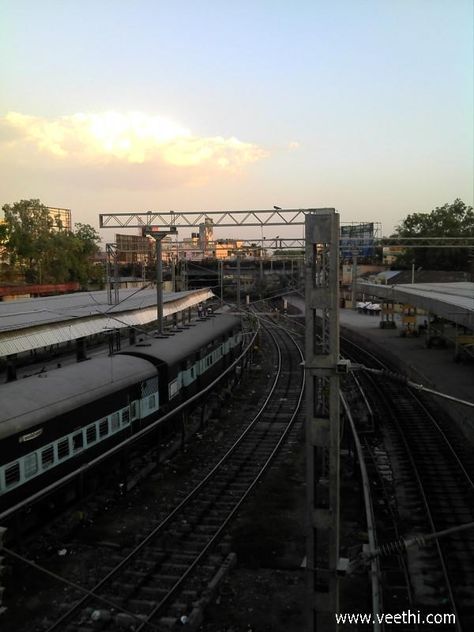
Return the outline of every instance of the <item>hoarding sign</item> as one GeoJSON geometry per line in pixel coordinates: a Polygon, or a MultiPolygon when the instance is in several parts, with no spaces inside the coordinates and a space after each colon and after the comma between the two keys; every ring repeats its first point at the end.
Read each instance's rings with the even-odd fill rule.
{"type": "Polygon", "coordinates": [[[340,240],[341,258],[346,259],[352,258],[353,251],[357,250],[358,256],[363,257],[373,256],[374,252],[374,222],[357,224],[342,225],[340,231],[340,240]]]}

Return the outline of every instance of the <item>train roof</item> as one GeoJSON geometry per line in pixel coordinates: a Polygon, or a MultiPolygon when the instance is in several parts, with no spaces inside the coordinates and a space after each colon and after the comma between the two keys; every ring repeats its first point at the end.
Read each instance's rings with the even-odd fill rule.
{"type": "Polygon", "coordinates": [[[36,425],[121,389],[153,376],[156,372],[149,362],[140,358],[122,355],[97,358],[7,383],[0,386],[0,440],[10,435],[36,425]]]}
{"type": "Polygon", "coordinates": [[[120,353],[124,354],[132,354],[147,358],[154,363],[164,362],[170,365],[176,364],[187,358],[199,349],[233,329],[240,326],[241,322],[240,317],[230,314],[216,314],[204,320],[198,321],[188,329],[183,330],[168,338],[157,339],[150,337],[145,337],[135,345],[128,347],[120,353]]]}
{"type": "Polygon", "coordinates": [[[119,390],[157,374],[154,366],[161,363],[174,364],[189,356],[202,347],[240,324],[240,319],[232,315],[219,314],[202,321],[198,321],[195,325],[169,338],[163,339],[146,338],[140,343],[110,357],[99,357],[89,360],[0,385],[0,440],[10,435],[27,429],[119,390]]]}

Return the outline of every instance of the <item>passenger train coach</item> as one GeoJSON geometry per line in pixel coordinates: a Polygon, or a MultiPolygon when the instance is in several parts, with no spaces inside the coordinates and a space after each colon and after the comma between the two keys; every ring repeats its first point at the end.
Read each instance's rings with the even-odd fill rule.
{"type": "Polygon", "coordinates": [[[133,440],[134,435],[151,426],[159,426],[158,420],[217,378],[240,353],[242,346],[241,320],[233,315],[218,314],[166,339],[144,337],[135,344],[109,357],[100,357],[5,384],[0,386],[0,513],[37,493],[118,445],[133,440]]]}

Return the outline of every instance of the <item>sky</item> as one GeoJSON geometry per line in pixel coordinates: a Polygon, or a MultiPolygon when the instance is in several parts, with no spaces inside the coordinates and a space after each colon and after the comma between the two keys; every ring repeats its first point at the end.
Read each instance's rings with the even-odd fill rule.
{"type": "MultiPolygon", "coordinates": [[[[342,222],[380,222],[385,236],[410,212],[427,212],[459,197],[473,205],[473,2],[467,0],[141,0],[0,0],[0,205],[37,197],[47,206],[71,208],[74,221],[99,226],[98,213],[145,211],[226,210],[335,207],[342,222]]],[[[259,228],[225,229],[215,236],[261,237],[259,228]]],[[[268,236],[302,236],[302,227],[267,227],[268,236]]],[[[111,242],[111,230],[101,232],[111,242]]]]}

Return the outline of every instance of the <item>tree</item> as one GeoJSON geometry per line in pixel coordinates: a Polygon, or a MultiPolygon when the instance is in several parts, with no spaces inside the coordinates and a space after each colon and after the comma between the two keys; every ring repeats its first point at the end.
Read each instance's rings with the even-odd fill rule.
{"type": "Polygon", "coordinates": [[[84,287],[91,278],[97,281],[101,274],[97,275],[97,269],[93,263],[93,258],[97,251],[100,238],[96,230],[87,224],[76,223],[74,231],[66,231],[51,215],[49,209],[36,199],[22,200],[12,205],[4,204],[5,223],[0,234],[0,247],[3,246],[7,255],[11,269],[18,267],[23,272],[26,281],[34,283],[61,283],[71,281],[79,281],[84,287]]]}
{"type": "MultiPolygon", "coordinates": [[[[447,203],[440,207],[437,207],[429,213],[416,212],[409,215],[396,227],[396,237],[441,237],[474,238],[474,214],[473,209],[458,198],[451,204],[447,203]]],[[[430,240],[421,241],[419,245],[430,245],[430,248],[411,248],[397,259],[397,265],[409,267],[414,261],[417,267],[421,266],[425,269],[438,270],[467,270],[469,258],[469,249],[456,247],[448,248],[439,248],[442,242],[437,243],[430,240]]],[[[469,242],[460,239],[457,245],[465,245],[469,242]]]]}
{"type": "Polygon", "coordinates": [[[75,258],[75,265],[71,271],[71,280],[78,280],[83,286],[89,280],[100,281],[102,277],[102,271],[101,267],[99,275],[97,267],[92,260],[99,250],[100,237],[96,230],[91,226],[87,224],[75,223],[75,229],[72,235],[72,248],[75,258]]]}
{"type": "Polygon", "coordinates": [[[48,208],[37,199],[16,201],[13,205],[5,204],[3,208],[7,235],[5,246],[11,265],[19,264],[27,280],[34,282],[41,281],[43,263],[49,246],[49,239],[53,229],[54,220],[50,215],[48,208]]]}

